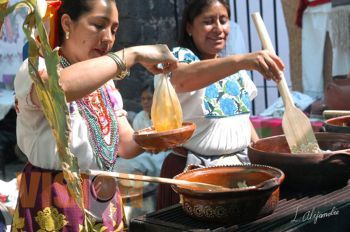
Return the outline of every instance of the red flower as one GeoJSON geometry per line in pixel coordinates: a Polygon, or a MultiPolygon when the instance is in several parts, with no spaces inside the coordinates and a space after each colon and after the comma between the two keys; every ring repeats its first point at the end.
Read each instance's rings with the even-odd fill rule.
{"type": "Polygon", "coordinates": [[[52,48],[55,48],[57,45],[58,47],[58,26],[60,22],[58,21],[58,17],[57,13],[62,3],[60,0],[46,0],[47,4],[47,11],[45,16],[44,19],[49,19],[50,30],[49,37],[49,41],[52,48]]]}

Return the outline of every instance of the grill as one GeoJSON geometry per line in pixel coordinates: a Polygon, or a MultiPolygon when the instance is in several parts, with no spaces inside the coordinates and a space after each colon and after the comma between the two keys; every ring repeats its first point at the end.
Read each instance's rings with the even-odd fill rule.
{"type": "Polygon", "coordinates": [[[277,207],[272,214],[246,224],[232,225],[228,225],[214,224],[197,220],[186,215],[183,211],[180,204],[138,217],[131,220],[129,231],[136,232],[140,231],[145,232],[158,232],[193,231],[199,232],[210,231],[216,232],[233,231],[246,232],[259,231],[303,231],[307,232],[312,231],[335,231],[339,232],[344,231],[350,231],[350,221],[348,217],[350,214],[350,181],[348,185],[339,189],[317,192],[294,193],[290,191],[287,192],[282,189],[281,198],[277,207]]]}

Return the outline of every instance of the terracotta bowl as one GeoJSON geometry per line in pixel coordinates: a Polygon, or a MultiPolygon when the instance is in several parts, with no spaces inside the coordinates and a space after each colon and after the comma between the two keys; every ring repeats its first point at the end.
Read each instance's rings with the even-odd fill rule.
{"type": "Polygon", "coordinates": [[[315,134],[319,147],[326,152],[319,153],[291,154],[290,150],[284,135],[270,137],[258,140],[256,143],[252,143],[248,148],[248,154],[250,161],[254,164],[270,165],[280,169],[286,174],[286,180],[284,184],[299,190],[312,189],[322,189],[338,187],[346,184],[349,178],[350,168],[350,154],[343,152],[335,152],[331,153],[328,151],[335,151],[350,148],[350,134],[319,132],[315,134]]]}
{"type": "Polygon", "coordinates": [[[164,150],[178,146],[186,142],[192,135],[196,127],[195,123],[189,122],[184,122],[180,128],[173,130],[162,132],[157,132],[151,127],[140,130],[134,133],[133,137],[136,142],[143,148],[147,150],[157,150],[159,151],[164,150]]]}
{"type": "Polygon", "coordinates": [[[350,133],[350,116],[340,116],[342,117],[337,117],[329,119],[325,121],[324,126],[325,131],[329,132],[346,133],[350,133]]]}
{"type": "Polygon", "coordinates": [[[236,224],[253,220],[267,215],[273,212],[279,200],[279,187],[284,179],[284,175],[282,171],[273,167],[257,165],[239,165],[235,166],[218,166],[188,170],[174,177],[175,179],[200,182],[219,185],[232,188],[232,190],[220,192],[178,186],[172,185],[172,188],[180,195],[182,207],[186,214],[197,219],[212,222],[231,224],[236,224]],[[248,187],[238,187],[238,183],[244,181],[248,187]]]}

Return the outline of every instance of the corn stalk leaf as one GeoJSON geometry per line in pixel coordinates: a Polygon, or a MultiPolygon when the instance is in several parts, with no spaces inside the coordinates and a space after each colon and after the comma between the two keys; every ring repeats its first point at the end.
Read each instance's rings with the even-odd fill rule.
{"type": "Polygon", "coordinates": [[[85,225],[82,231],[91,231],[93,218],[92,214],[85,209],[83,199],[80,172],[76,156],[70,152],[68,142],[70,131],[70,120],[68,107],[64,92],[59,84],[59,76],[58,69],[59,59],[58,50],[53,50],[50,45],[47,32],[44,26],[44,22],[38,12],[37,0],[23,0],[11,6],[7,7],[8,0],[0,0],[0,31],[1,29],[1,23],[3,19],[17,8],[25,6],[29,8],[29,12],[23,24],[23,30],[29,42],[28,63],[29,75],[33,81],[36,92],[40,101],[43,112],[50,125],[55,138],[63,172],[64,177],[66,181],[69,192],[73,197],[77,204],[85,214],[85,225]],[[39,60],[39,56],[44,57],[48,76],[48,81],[43,81],[38,70],[39,60]]]}

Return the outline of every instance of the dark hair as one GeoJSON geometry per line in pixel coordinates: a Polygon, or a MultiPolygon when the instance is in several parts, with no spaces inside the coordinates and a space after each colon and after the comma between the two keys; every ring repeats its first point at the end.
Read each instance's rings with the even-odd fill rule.
{"type": "Polygon", "coordinates": [[[229,4],[226,0],[189,0],[183,12],[182,19],[182,24],[180,29],[179,42],[179,46],[184,47],[189,49],[193,52],[201,59],[201,55],[193,41],[192,37],[189,36],[186,29],[188,23],[192,24],[194,20],[198,15],[202,14],[204,9],[208,7],[212,4],[216,2],[218,2],[222,4],[227,10],[227,12],[230,19],[231,15],[229,4]]]}
{"type": "MultiPolygon", "coordinates": [[[[63,41],[64,37],[64,32],[61,23],[61,18],[63,14],[68,14],[73,21],[77,21],[82,15],[91,11],[93,6],[92,2],[96,1],[94,0],[62,0],[62,4],[58,12],[58,34],[59,38],[58,39],[58,45],[61,45],[63,41]]],[[[110,1],[115,2],[114,0],[110,0],[110,1]]]]}
{"type": "Polygon", "coordinates": [[[153,80],[152,78],[149,82],[148,79],[142,86],[140,91],[140,95],[145,91],[147,91],[153,94],[154,92],[154,85],[153,80]]]}
{"type": "Polygon", "coordinates": [[[90,11],[91,11],[92,7],[90,3],[90,2],[94,0],[62,0],[62,4],[58,12],[58,36],[59,36],[58,40],[58,44],[61,45],[63,41],[64,36],[64,32],[61,23],[61,18],[63,14],[68,14],[73,21],[77,21],[81,15],[90,11]]]}

